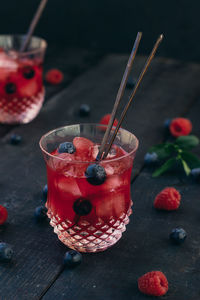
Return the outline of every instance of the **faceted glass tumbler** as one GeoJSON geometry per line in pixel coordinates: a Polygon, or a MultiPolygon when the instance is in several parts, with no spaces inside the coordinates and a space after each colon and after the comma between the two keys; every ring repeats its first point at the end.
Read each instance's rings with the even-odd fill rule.
{"type": "MultiPolygon", "coordinates": [[[[96,161],[74,160],[60,156],[56,156],[51,154],[62,142],[72,142],[75,137],[83,137],[89,139],[95,144],[100,145],[107,126],[96,124],[78,124],[76,125],[71,125],[56,129],[44,135],[40,141],[40,146],[46,163],[48,184],[48,194],[46,206],[48,210],[48,216],[56,234],[61,241],[70,248],[75,249],[81,252],[96,252],[105,250],[115,244],[121,237],[129,221],[129,217],[132,211],[131,209],[132,203],[130,191],[130,182],[133,163],[138,145],[138,140],[134,135],[126,130],[121,128],[116,137],[107,159],[103,160],[99,163],[105,170],[106,174],[106,179],[102,184],[94,185],[89,182],[86,177],[85,172],[89,165],[98,163],[96,161]],[[115,149],[123,149],[123,155],[115,158],[115,149]]],[[[98,151],[98,146],[97,147],[95,156],[98,151]]]]}
{"type": "Polygon", "coordinates": [[[34,119],[41,109],[44,99],[44,89],[42,76],[43,74],[43,63],[45,52],[47,45],[46,41],[37,37],[32,37],[29,44],[28,49],[24,52],[20,51],[26,36],[21,35],[0,35],[0,123],[14,124],[27,123],[34,119]]]}

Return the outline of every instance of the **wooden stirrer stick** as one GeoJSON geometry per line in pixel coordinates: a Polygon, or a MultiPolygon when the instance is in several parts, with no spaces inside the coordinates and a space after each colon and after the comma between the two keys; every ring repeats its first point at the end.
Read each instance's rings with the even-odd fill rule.
{"type": "Polygon", "coordinates": [[[161,34],[158,38],[153,48],[151,53],[148,58],[143,69],[140,74],[136,84],[129,98],[129,100],[124,109],[121,115],[117,125],[112,136],[107,148],[106,149],[105,151],[102,159],[106,158],[111,148],[118,131],[123,121],[128,109],[129,108],[132,101],[141,82],[156,52],[158,47],[161,42],[163,38],[163,34],[161,34]]]}
{"type": "Polygon", "coordinates": [[[46,5],[48,0],[41,0],[41,1],[38,8],[30,25],[25,39],[20,50],[20,52],[24,52],[28,46],[29,43],[32,35],[39,20],[46,5]]]}
{"type": "Polygon", "coordinates": [[[104,151],[105,146],[107,143],[109,135],[113,125],[117,110],[118,107],[124,93],[124,92],[128,78],[129,75],[137,52],[137,51],[142,35],[142,33],[138,31],[135,42],[128,61],[125,71],[122,78],[121,82],[116,98],[114,106],[112,111],[110,120],[106,130],[102,141],[100,147],[98,154],[96,158],[97,161],[100,160],[104,151]]]}

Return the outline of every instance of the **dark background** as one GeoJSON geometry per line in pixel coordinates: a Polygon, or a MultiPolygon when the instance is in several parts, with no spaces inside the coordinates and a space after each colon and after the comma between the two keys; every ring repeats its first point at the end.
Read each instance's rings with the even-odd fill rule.
{"type": "MultiPolygon", "coordinates": [[[[64,0],[49,0],[46,8],[36,30],[35,34],[46,38],[50,46],[55,43],[84,48],[91,49],[102,52],[130,52],[137,31],[143,31],[143,37],[139,51],[142,54],[148,54],[159,33],[164,33],[165,39],[159,51],[159,55],[176,58],[189,61],[200,61],[200,43],[199,39],[200,27],[200,2],[196,0],[169,0],[167,1],[161,0],[76,0],[70,1],[64,0]]],[[[22,33],[26,32],[31,19],[40,1],[38,0],[9,0],[1,2],[0,17],[0,33],[22,33]]]]}

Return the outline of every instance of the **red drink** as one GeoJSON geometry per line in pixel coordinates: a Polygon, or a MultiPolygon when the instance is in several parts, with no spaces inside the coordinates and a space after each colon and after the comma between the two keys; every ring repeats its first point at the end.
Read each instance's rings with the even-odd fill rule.
{"type": "MultiPolygon", "coordinates": [[[[18,52],[14,44],[15,39],[5,35],[3,41],[10,38],[13,43],[13,48],[6,47],[0,48],[0,122],[12,124],[17,123],[26,123],[31,121],[38,113],[42,105],[44,98],[44,91],[42,77],[43,68],[42,67],[44,51],[46,46],[46,44],[42,47],[36,48],[24,53],[18,52]]],[[[42,40],[38,39],[39,40],[42,44],[42,40]]]]}
{"type": "Polygon", "coordinates": [[[129,221],[129,216],[131,212],[130,178],[135,151],[130,154],[118,144],[113,146],[106,160],[97,163],[95,159],[98,152],[98,144],[91,141],[93,140],[80,137],[70,138],[66,141],[72,143],[75,147],[74,153],[59,153],[59,147],[49,153],[48,160],[46,158],[47,166],[48,188],[48,199],[47,201],[48,215],[51,220],[50,222],[61,241],[71,248],[84,252],[90,252],[103,251],[117,242],[125,230],[125,226],[129,221]],[[90,166],[100,166],[100,171],[104,170],[103,180],[98,182],[88,177],[88,171],[90,166]]]}

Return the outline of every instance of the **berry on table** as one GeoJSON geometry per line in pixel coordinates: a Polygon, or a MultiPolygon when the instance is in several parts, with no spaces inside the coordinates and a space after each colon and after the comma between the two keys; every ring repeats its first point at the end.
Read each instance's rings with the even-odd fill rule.
{"type": "Polygon", "coordinates": [[[13,145],[17,145],[21,143],[22,139],[22,137],[20,135],[16,134],[12,134],[10,137],[10,143],[13,145]]]}
{"type": "Polygon", "coordinates": [[[79,114],[81,117],[85,117],[89,115],[90,113],[90,106],[86,104],[82,104],[79,109],[79,114]]]}
{"type": "Polygon", "coordinates": [[[45,78],[47,82],[53,85],[56,85],[62,82],[63,80],[64,75],[63,74],[60,70],[56,69],[52,69],[50,70],[46,73],[45,78]]]}
{"type": "Polygon", "coordinates": [[[41,221],[46,219],[47,217],[47,208],[43,206],[39,206],[37,207],[36,207],[34,215],[37,221],[41,221]]]}
{"type": "Polygon", "coordinates": [[[133,89],[135,86],[135,80],[131,77],[129,77],[126,84],[126,88],[129,89],[133,89]]]}
{"type": "Polygon", "coordinates": [[[166,187],[157,195],[154,201],[154,207],[157,209],[162,210],[166,210],[170,211],[178,209],[179,205],[180,205],[181,197],[180,193],[174,188],[172,187],[166,187]]]}
{"type": "Polygon", "coordinates": [[[48,192],[48,188],[47,184],[43,187],[42,194],[42,198],[45,203],[46,203],[47,199],[48,192]]]}
{"type": "Polygon", "coordinates": [[[0,225],[4,224],[6,221],[8,217],[8,213],[6,208],[4,206],[0,205],[0,225]]]}
{"type": "Polygon", "coordinates": [[[166,119],[164,122],[164,128],[168,130],[169,130],[169,126],[170,126],[172,120],[170,119],[166,119]]]}
{"type": "Polygon", "coordinates": [[[85,173],[85,175],[87,179],[88,182],[93,185],[99,185],[103,183],[106,179],[106,174],[105,170],[101,165],[97,164],[91,164],[93,165],[89,165],[85,173]]]}
{"type": "Polygon", "coordinates": [[[193,179],[198,180],[200,180],[200,168],[194,168],[193,170],[192,168],[190,175],[191,175],[193,179]]]}
{"type": "MultiPolygon", "coordinates": [[[[107,114],[105,115],[101,118],[100,123],[102,125],[108,125],[109,122],[111,117],[111,114],[107,114]]],[[[117,126],[118,121],[116,120],[118,119],[115,119],[113,125],[113,126],[117,126]]]]}
{"type": "Polygon", "coordinates": [[[158,161],[158,155],[154,152],[150,153],[146,153],[144,157],[144,161],[146,165],[154,164],[154,163],[158,161]]]}
{"type": "Polygon", "coordinates": [[[65,143],[61,143],[58,148],[58,152],[61,153],[67,153],[71,154],[75,152],[76,150],[75,145],[74,147],[73,143],[69,142],[63,142],[65,143]]]}
{"type": "Polygon", "coordinates": [[[183,228],[179,227],[174,229],[173,229],[170,234],[170,240],[175,244],[180,244],[184,242],[187,236],[187,234],[185,230],[183,228]]]}
{"type": "Polygon", "coordinates": [[[138,287],[140,291],[144,294],[154,296],[162,296],[166,294],[168,290],[168,282],[166,276],[160,271],[152,271],[145,274],[138,279],[138,287]]]}
{"type": "Polygon", "coordinates": [[[192,124],[190,120],[185,118],[176,118],[172,120],[169,127],[170,131],[170,132],[174,137],[185,136],[190,134],[192,130],[192,124]]]}
{"type": "Polygon", "coordinates": [[[7,261],[7,262],[11,260],[13,256],[14,252],[11,246],[8,244],[4,242],[0,242],[0,261],[7,261]]]}
{"type": "Polygon", "coordinates": [[[82,254],[75,250],[69,250],[71,251],[67,251],[64,256],[64,266],[70,267],[74,267],[80,264],[82,260],[82,254]]]}

